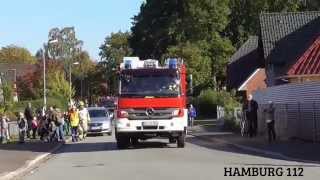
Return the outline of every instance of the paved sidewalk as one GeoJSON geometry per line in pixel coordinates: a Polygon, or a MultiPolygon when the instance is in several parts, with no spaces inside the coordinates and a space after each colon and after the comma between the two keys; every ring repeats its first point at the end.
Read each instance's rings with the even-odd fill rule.
{"type": "Polygon", "coordinates": [[[298,140],[282,140],[271,143],[268,142],[267,137],[262,136],[251,138],[247,137],[243,137],[239,134],[235,134],[231,132],[226,132],[218,130],[218,128],[211,128],[211,131],[205,131],[201,128],[198,127],[197,129],[193,131],[193,135],[206,140],[213,141],[211,142],[217,141],[224,142],[247,150],[270,155],[274,155],[280,157],[289,158],[293,160],[311,162],[320,163],[320,143],[315,143],[298,140]]]}
{"type": "Polygon", "coordinates": [[[61,144],[57,143],[46,143],[35,140],[33,141],[24,143],[25,144],[12,143],[14,144],[0,144],[0,177],[8,173],[16,170],[22,167],[39,156],[40,156],[51,151],[59,145],[61,144]]]}

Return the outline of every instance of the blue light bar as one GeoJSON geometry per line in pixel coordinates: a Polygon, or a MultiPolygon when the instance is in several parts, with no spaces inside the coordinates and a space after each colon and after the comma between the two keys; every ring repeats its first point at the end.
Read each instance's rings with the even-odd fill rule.
{"type": "Polygon", "coordinates": [[[178,67],[178,59],[174,58],[170,58],[168,63],[169,67],[169,69],[177,69],[178,67]]]}
{"type": "Polygon", "coordinates": [[[124,64],[125,69],[132,69],[132,61],[130,60],[126,60],[124,64]]]}

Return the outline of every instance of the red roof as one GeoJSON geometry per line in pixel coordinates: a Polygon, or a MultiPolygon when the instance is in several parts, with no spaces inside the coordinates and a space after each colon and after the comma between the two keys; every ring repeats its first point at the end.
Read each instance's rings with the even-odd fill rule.
{"type": "Polygon", "coordinates": [[[298,60],[289,70],[287,74],[290,76],[291,75],[309,75],[320,74],[320,35],[313,43],[309,48],[298,60]]]}

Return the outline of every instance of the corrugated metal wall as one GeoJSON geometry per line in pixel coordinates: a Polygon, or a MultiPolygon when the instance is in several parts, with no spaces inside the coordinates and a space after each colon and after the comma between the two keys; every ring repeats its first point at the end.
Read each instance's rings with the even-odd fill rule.
{"type": "Polygon", "coordinates": [[[259,103],[259,111],[258,115],[259,127],[259,132],[265,134],[266,130],[265,115],[263,111],[268,105],[268,101],[273,101],[275,105],[276,110],[275,114],[276,130],[278,137],[282,138],[286,138],[297,137],[302,139],[316,141],[320,141],[320,83],[316,82],[308,82],[310,83],[298,84],[290,84],[268,88],[264,90],[258,91],[253,95],[255,100],[259,103]]]}

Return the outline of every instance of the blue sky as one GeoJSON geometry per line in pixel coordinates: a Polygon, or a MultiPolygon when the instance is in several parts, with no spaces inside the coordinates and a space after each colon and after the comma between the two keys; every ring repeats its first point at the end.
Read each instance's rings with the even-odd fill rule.
{"type": "Polygon", "coordinates": [[[98,59],[99,47],[103,42],[106,36],[113,32],[130,30],[132,20],[130,19],[138,13],[142,0],[7,0],[1,2],[0,11],[0,47],[13,44],[27,48],[34,54],[48,38],[48,33],[51,28],[56,27],[62,28],[60,27],[74,26],[76,30],[77,38],[84,41],[84,49],[88,51],[93,59],[98,59]]]}

